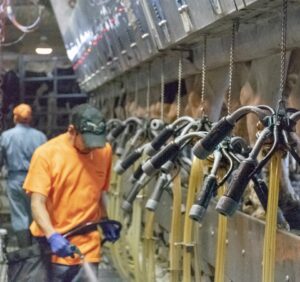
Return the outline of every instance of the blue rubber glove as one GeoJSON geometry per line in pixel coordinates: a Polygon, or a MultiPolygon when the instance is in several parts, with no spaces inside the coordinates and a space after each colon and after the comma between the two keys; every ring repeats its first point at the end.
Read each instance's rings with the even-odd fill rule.
{"type": "Polygon", "coordinates": [[[100,221],[100,225],[102,229],[102,231],[104,235],[105,236],[104,241],[114,242],[118,240],[120,237],[121,225],[119,222],[112,220],[107,219],[100,221]]]}
{"type": "Polygon", "coordinates": [[[49,244],[50,244],[51,251],[58,256],[61,257],[73,256],[74,254],[74,246],[70,244],[70,242],[61,235],[58,233],[54,233],[47,239],[49,244]]]}

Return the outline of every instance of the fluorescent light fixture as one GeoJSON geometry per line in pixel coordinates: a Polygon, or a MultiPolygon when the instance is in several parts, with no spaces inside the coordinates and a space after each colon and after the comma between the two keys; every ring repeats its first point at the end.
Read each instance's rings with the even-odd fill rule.
{"type": "Polygon", "coordinates": [[[40,55],[48,55],[52,53],[53,51],[53,49],[46,43],[47,39],[47,37],[43,36],[41,36],[40,41],[40,42],[37,46],[35,50],[36,53],[40,55]]]}
{"type": "Polygon", "coordinates": [[[36,53],[40,55],[48,55],[52,53],[53,49],[49,47],[37,47],[35,50],[36,53]]]}

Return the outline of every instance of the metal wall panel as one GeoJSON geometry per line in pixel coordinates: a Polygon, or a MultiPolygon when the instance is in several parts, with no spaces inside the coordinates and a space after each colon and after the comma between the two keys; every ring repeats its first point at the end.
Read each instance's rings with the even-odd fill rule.
{"type": "MultiPolygon", "coordinates": [[[[248,282],[261,281],[262,273],[262,261],[264,229],[265,225],[263,222],[239,212],[228,220],[228,232],[227,257],[225,271],[226,276],[233,282],[248,282]]],[[[299,281],[300,273],[299,262],[300,264],[300,237],[288,232],[282,231],[277,231],[276,252],[275,281],[299,281]]],[[[217,226],[217,221],[218,215],[212,205],[209,209],[202,226],[198,225],[199,231],[199,236],[197,242],[199,249],[197,255],[199,255],[203,261],[203,264],[207,263],[214,266],[216,254],[217,226]]]]}
{"type": "Polygon", "coordinates": [[[85,90],[92,90],[94,86],[98,86],[124,72],[138,65],[154,54],[157,50],[149,30],[146,19],[139,1],[131,1],[130,6],[125,6],[122,1],[107,1],[101,5],[95,1],[78,1],[72,19],[68,22],[69,27],[68,32],[73,34],[73,40],[67,39],[67,44],[69,48],[76,42],[78,53],[72,61],[76,69],[81,68],[84,70],[79,72],[80,76],[80,81],[85,83],[85,90]],[[87,34],[92,34],[86,43],[81,41],[87,34]]]}
{"type": "Polygon", "coordinates": [[[157,42],[161,49],[164,49],[172,43],[176,42],[178,38],[182,38],[185,34],[182,24],[179,18],[175,1],[171,0],[161,1],[163,0],[150,0],[145,2],[151,14],[151,16],[155,25],[156,30],[159,36],[159,41],[157,42]]]}
{"type": "Polygon", "coordinates": [[[193,21],[195,25],[195,29],[199,31],[200,30],[209,25],[231,13],[237,11],[233,0],[203,0],[199,1],[195,0],[188,0],[190,11],[193,21]]]}
{"type": "MultiPolygon", "coordinates": [[[[80,74],[81,87],[86,91],[90,91],[138,67],[143,67],[159,56],[162,49],[167,56],[175,50],[192,49],[195,44],[200,45],[202,40],[202,34],[207,34],[210,40],[230,35],[231,31],[232,19],[238,17],[241,23],[247,23],[253,21],[257,24],[257,19],[268,19],[262,27],[267,24],[271,16],[278,16],[281,0],[272,1],[264,0],[126,0],[90,1],[78,0],[74,9],[67,9],[65,1],[51,0],[66,46],[75,50],[76,56],[70,56],[75,70],[81,68],[82,70],[76,72],[80,74]],[[60,12],[60,10],[69,12],[68,14],[60,12]],[[89,41],[86,35],[92,35],[89,41]]],[[[199,54],[193,50],[193,54],[196,62],[199,54]]],[[[210,52],[217,48],[206,48],[210,52]]],[[[221,38],[217,44],[224,44],[221,38]]],[[[237,47],[237,56],[241,49],[237,47]]],[[[291,5],[296,4],[292,1],[291,5]]]]}
{"type": "Polygon", "coordinates": [[[142,6],[141,1],[130,0],[130,7],[128,7],[127,12],[128,17],[130,17],[130,25],[131,31],[135,40],[136,46],[135,48],[134,44],[129,45],[133,48],[137,49],[137,53],[140,62],[145,60],[149,58],[153,53],[157,53],[157,49],[150,31],[148,25],[142,6]]]}
{"type": "MultiPolygon", "coordinates": [[[[252,4],[258,2],[255,0],[244,0],[247,6],[251,5],[252,4]]],[[[269,0],[268,2],[270,2],[269,0]]]]}
{"type": "Polygon", "coordinates": [[[158,36],[158,41],[157,43],[160,48],[165,49],[184,39],[186,37],[193,33],[198,31],[227,15],[236,11],[237,9],[233,0],[201,0],[203,1],[195,0],[168,0],[164,1],[158,0],[150,0],[148,1],[144,0],[146,8],[148,8],[151,14],[158,36]]]}

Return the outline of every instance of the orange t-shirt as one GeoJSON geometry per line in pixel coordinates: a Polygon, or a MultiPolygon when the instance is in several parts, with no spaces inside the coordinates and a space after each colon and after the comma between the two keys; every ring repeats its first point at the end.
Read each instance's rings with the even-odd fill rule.
{"type": "MultiPolygon", "coordinates": [[[[98,221],[101,217],[100,211],[101,195],[102,191],[108,190],[112,158],[112,152],[111,147],[108,143],[104,148],[94,150],[87,154],[80,153],[70,144],[67,133],[60,135],[41,146],[36,150],[32,158],[27,176],[24,183],[24,188],[28,193],[36,192],[46,196],[46,207],[55,231],[61,234],[66,233],[78,225],[93,221],[98,221]]],[[[89,262],[99,262],[100,258],[100,235],[98,231],[94,231],[86,234],[75,236],[70,238],[70,242],[78,247],[85,256],[85,260],[89,262]]],[[[80,263],[79,258],[74,259],[70,257],[64,258],[53,256],[52,261],[56,263],[71,265],[80,263]]],[[[45,235],[34,220],[30,227],[31,231],[34,236],[43,236],[45,235]]]]}

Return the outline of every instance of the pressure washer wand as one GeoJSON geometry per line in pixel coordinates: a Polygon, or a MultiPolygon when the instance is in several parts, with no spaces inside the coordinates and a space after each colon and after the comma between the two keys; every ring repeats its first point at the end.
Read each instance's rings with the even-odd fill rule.
{"type": "Polygon", "coordinates": [[[84,261],[84,256],[83,254],[76,245],[70,244],[69,247],[70,251],[79,256],[81,261],[84,261]]]}

